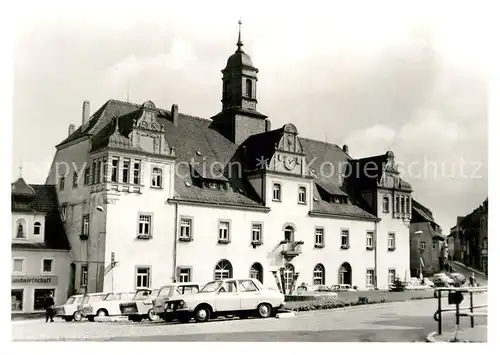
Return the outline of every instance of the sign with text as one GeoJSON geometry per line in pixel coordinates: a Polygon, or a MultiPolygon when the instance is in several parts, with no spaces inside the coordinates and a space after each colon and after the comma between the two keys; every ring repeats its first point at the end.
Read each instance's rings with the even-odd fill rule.
{"type": "Polygon", "coordinates": [[[31,285],[29,284],[38,285],[57,285],[57,276],[44,276],[46,275],[38,276],[34,276],[16,275],[12,275],[12,284],[18,284],[31,285]]]}

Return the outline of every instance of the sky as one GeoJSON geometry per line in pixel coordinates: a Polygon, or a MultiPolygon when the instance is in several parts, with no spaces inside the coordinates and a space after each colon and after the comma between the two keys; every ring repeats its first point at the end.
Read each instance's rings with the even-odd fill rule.
{"type": "Polygon", "coordinates": [[[128,7],[128,2],[85,2],[85,6],[54,5],[49,1],[33,5],[17,16],[14,42],[14,75],[12,180],[18,179],[20,172],[29,183],[44,183],[57,144],[67,136],[69,124],[81,125],[82,102],[89,99],[92,113],[110,98],[139,103],[152,100],[156,106],[168,109],[175,103],[183,113],[209,118],[221,110],[221,71],[236,48],[238,19],[242,19],[243,48],[259,69],[257,90],[258,110],[268,116],[274,129],[293,122],[301,136],[348,146],[350,155],[357,158],[393,151],[402,175],[414,188],[413,197],[431,210],[446,234],[458,216],[468,214],[488,196],[488,32],[487,9],[456,2],[451,9],[448,3],[379,1],[319,2],[288,4],[263,2],[217,1],[150,2],[145,0],[128,7]]]}

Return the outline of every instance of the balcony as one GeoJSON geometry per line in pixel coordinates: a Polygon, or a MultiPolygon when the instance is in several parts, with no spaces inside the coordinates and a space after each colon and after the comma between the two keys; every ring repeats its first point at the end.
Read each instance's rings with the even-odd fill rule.
{"type": "Polygon", "coordinates": [[[301,254],[302,252],[302,245],[305,243],[302,241],[295,241],[293,242],[283,241],[281,242],[282,248],[281,253],[285,258],[288,261],[292,260],[295,257],[301,254]]]}

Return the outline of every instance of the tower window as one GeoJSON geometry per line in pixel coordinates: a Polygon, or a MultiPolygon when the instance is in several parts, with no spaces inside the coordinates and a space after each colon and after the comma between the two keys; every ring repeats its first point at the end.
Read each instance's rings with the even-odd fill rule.
{"type": "Polygon", "coordinates": [[[252,98],[252,83],[251,79],[246,79],[246,96],[250,98],[252,98]]]}
{"type": "Polygon", "coordinates": [[[223,98],[229,98],[230,84],[229,80],[227,80],[223,82],[223,98]]]}

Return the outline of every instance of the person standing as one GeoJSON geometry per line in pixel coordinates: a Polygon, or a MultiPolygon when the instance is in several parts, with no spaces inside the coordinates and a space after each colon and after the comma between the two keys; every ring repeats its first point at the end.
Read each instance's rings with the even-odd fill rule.
{"type": "Polygon", "coordinates": [[[46,324],[49,320],[50,317],[50,322],[54,322],[53,317],[54,317],[55,303],[52,294],[53,293],[49,291],[44,300],[44,304],[46,311],[46,324]]]}
{"type": "Polygon", "coordinates": [[[469,284],[471,287],[475,287],[476,285],[476,281],[474,272],[472,272],[469,279],[469,284]]]}

